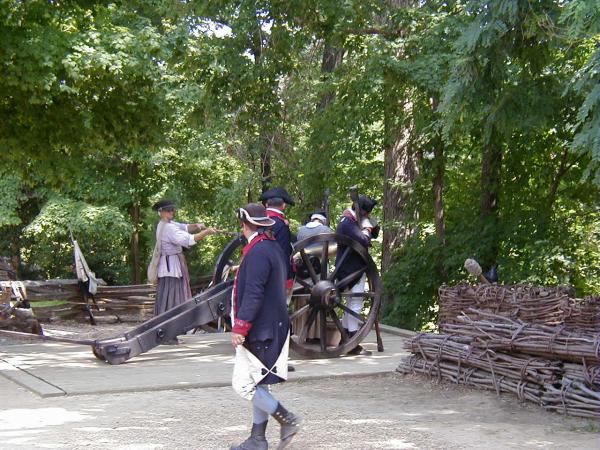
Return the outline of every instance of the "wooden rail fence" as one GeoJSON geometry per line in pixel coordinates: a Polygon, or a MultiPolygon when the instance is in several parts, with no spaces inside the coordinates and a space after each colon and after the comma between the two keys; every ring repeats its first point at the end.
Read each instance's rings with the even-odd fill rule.
{"type": "MultiPolygon", "coordinates": [[[[93,314],[97,319],[111,321],[144,321],[152,316],[156,292],[156,287],[150,284],[108,286],[101,279],[97,289],[97,293],[93,296],[94,302],[90,300],[86,302],[78,279],[55,279],[39,281],[21,281],[25,287],[28,299],[38,319],[43,322],[54,321],[63,319],[80,320],[85,320],[89,317],[86,311],[86,304],[91,308],[93,314]],[[60,301],[60,303],[48,305],[49,301],[60,301]]],[[[196,292],[206,287],[210,281],[211,276],[204,276],[192,284],[192,291],[196,292]]]]}

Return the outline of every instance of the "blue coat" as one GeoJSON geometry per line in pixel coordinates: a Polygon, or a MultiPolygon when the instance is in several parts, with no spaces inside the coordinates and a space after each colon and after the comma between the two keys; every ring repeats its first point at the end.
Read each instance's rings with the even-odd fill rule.
{"type": "MultiPolygon", "coordinates": [[[[267,367],[273,367],[285,343],[290,325],[286,301],[286,274],[283,254],[277,242],[270,239],[265,239],[257,243],[244,255],[237,278],[236,291],[236,306],[234,332],[239,324],[250,324],[244,345],[249,350],[267,367]]],[[[259,384],[274,384],[284,380],[270,373],[259,384]]]]}
{"type": "Polygon", "coordinates": [[[276,240],[280,247],[285,257],[286,265],[286,279],[291,281],[294,277],[294,273],[292,263],[292,246],[293,238],[287,220],[283,219],[277,214],[267,210],[268,216],[276,222],[271,228],[276,240]]]}
{"type": "MultiPolygon", "coordinates": [[[[350,215],[345,213],[341,218],[336,229],[336,233],[350,238],[367,248],[371,245],[371,239],[362,232],[360,227],[355,218],[350,215]]],[[[340,280],[358,270],[366,265],[362,257],[352,249],[337,272],[336,279],[340,280]]],[[[343,254],[347,246],[340,244],[338,247],[336,257],[336,268],[338,264],[337,261],[343,254]]],[[[360,277],[356,277],[347,287],[351,287],[359,281],[360,277]]]]}

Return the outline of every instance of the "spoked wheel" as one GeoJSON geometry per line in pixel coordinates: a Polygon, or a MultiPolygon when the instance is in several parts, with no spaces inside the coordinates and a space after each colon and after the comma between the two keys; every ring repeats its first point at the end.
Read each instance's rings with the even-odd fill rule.
{"type": "Polygon", "coordinates": [[[289,309],[292,328],[291,349],[302,356],[317,358],[337,357],[353,349],[363,340],[373,327],[380,307],[380,278],[375,264],[365,248],[357,242],[345,236],[331,233],[313,236],[294,244],[294,255],[298,268],[294,289],[289,309]],[[339,271],[351,254],[353,259],[359,259],[363,264],[357,266],[356,270],[342,278],[339,271]],[[348,333],[343,323],[349,319],[358,321],[358,329],[355,333],[348,333]],[[350,289],[363,275],[365,279],[364,290],[350,289]]]}
{"type": "Polygon", "coordinates": [[[217,259],[213,273],[212,282],[211,280],[210,287],[233,278],[234,274],[231,270],[232,266],[239,265],[241,254],[241,249],[246,242],[244,236],[241,235],[231,240],[226,246],[217,259]]]}
{"type": "MultiPolygon", "coordinates": [[[[231,269],[235,266],[239,264],[241,256],[241,249],[245,244],[245,238],[241,235],[231,240],[220,254],[217,259],[213,273],[212,279],[208,287],[211,287],[221,283],[225,282],[234,278],[235,274],[231,269]]],[[[228,316],[224,316],[222,319],[224,323],[211,322],[211,323],[200,325],[195,331],[199,329],[209,333],[223,331],[230,327],[230,321],[228,316]]]]}

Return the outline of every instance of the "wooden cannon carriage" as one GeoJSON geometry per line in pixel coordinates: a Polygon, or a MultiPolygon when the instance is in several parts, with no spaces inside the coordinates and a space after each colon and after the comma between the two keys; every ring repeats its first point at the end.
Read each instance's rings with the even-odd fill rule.
{"type": "MultiPolygon", "coordinates": [[[[332,233],[328,233],[309,237],[294,244],[294,260],[300,269],[298,273],[305,272],[306,277],[297,276],[294,286],[289,308],[292,325],[291,349],[298,354],[309,357],[320,358],[336,357],[344,354],[356,347],[375,326],[377,331],[379,351],[383,351],[378,325],[378,315],[381,302],[381,284],[377,267],[365,248],[355,241],[347,237],[332,233]],[[337,270],[335,265],[338,243],[345,246],[344,253],[339,256],[339,266],[351,252],[356,252],[364,262],[364,266],[343,279],[337,279],[337,270]],[[350,314],[358,319],[360,326],[359,330],[350,337],[342,325],[340,318],[343,313],[350,314]],[[348,285],[364,273],[366,276],[365,292],[360,293],[347,292],[348,285]],[[358,296],[364,299],[363,313],[357,314],[348,307],[347,299],[358,296]]],[[[237,250],[243,243],[243,237],[231,241],[218,258],[214,271],[213,284],[233,277],[228,270],[236,264],[235,255],[237,250]]]]}

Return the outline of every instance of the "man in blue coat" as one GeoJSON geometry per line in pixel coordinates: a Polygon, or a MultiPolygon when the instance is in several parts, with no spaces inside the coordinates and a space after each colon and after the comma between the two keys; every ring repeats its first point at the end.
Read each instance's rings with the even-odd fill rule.
{"type": "Polygon", "coordinates": [[[275,238],[282,250],[285,257],[287,271],[286,286],[288,298],[290,296],[292,289],[295,275],[292,260],[292,244],[295,240],[292,235],[288,221],[285,215],[285,210],[288,205],[293,206],[295,202],[285,189],[281,187],[275,187],[266,191],[261,194],[260,199],[267,208],[267,215],[276,222],[271,228],[275,238]]]}
{"type": "MultiPolygon", "coordinates": [[[[336,229],[336,233],[353,239],[367,249],[371,246],[371,240],[378,237],[379,227],[369,216],[377,201],[366,196],[360,194],[357,204],[351,208],[344,211],[336,229]],[[358,217],[355,208],[359,208],[358,217]],[[362,219],[359,224],[358,218],[362,219]]],[[[365,264],[361,256],[356,252],[352,250],[343,261],[339,267],[336,276],[337,280],[341,280],[360,270],[365,264]]],[[[350,314],[344,313],[342,323],[349,337],[353,336],[361,326],[359,320],[350,314]]],[[[364,293],[366,281],[366,273],[356,276],[349,284],[347,290],[354,293],[364,293]]],[[[364,297],[348,297],[348,307],[357,314],[361,314],[364,304],[364,297]]],[[[338,267],[340,255],[345,253],[346,245],[339,244],[336,259],[336,267],[338,267]]],[[[352,354],[370,354],[359,345],[348,353],[352,354]]]]}
{"type": "Polygon", "coordinates": [[[289,340],[289,317],[287,312],[285,283],[287,274],[282,251],[268,228],[274,225],[274,220],[268,217],[265,207],[259,204],[249,204],[243,208],[238,209],[238,217],[241,222],[243,234],[248,243],[242,250],[242,260],[235,279],[232,300],[232,343],[236,350],[233,384],[239,394],[251,400],[253,407],[253,423],[250,437],[238,446],[231,448],[237,450],[263,450],[268,448],[265,433],[269,415],[273,416],[281,425],[279,448],[283,449],[298,431],[301,418],[288,411],[273,396],[265,386],[285,381],[287,377],[287,355],[289,340]]]}

